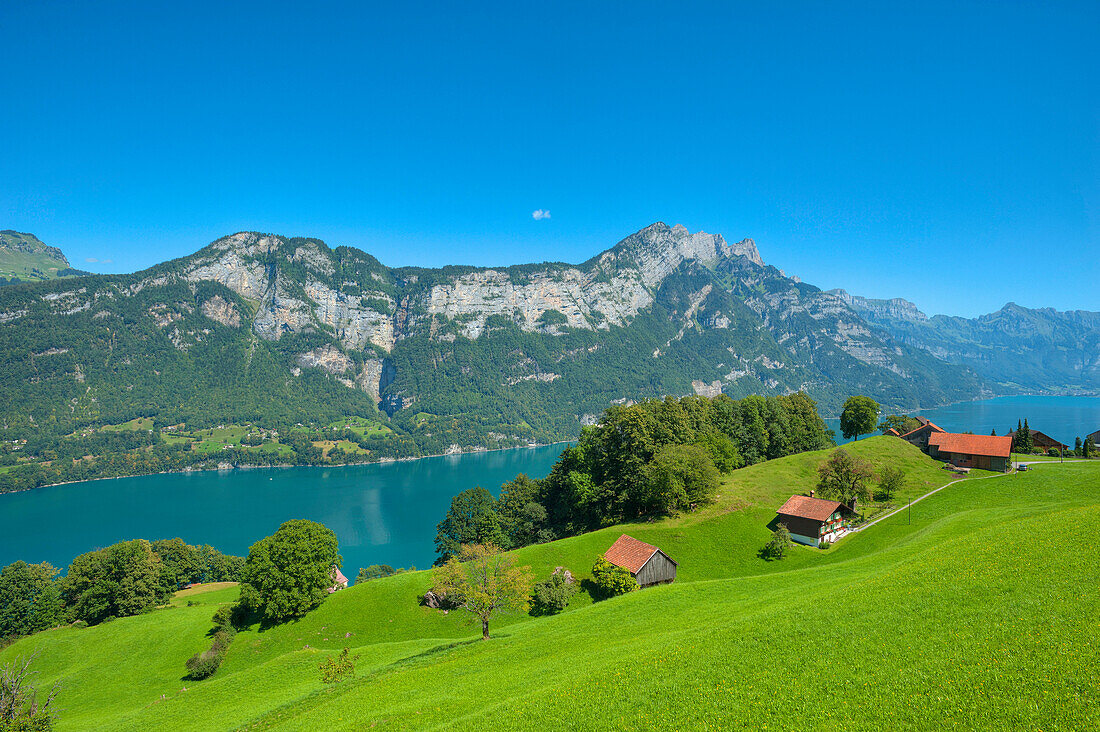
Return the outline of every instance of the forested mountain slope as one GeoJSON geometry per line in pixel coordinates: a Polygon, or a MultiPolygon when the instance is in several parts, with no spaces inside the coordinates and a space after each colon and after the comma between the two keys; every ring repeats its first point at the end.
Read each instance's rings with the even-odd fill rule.
{"type": "Polygon", "coordinates": [[[885,331],[871,326],[840,297],[785,277],[764,263],[751,239],[730,245],[721,237],[657,223],[581,265],[550,263],[505,267],[388,268],[360,250],[304,239],[244,232],[220,239],[195,254],[134,274],[5,287],[0,293],[0,415],[8,429],[44,429],[66,434],[82,425],[154,416],[162,423],[209,424],[248,420],[271,425],[317,422],[348,414],[381,416],[413,442],[493,446],[570,437],[611,402],[670,394],[726,392],[732,396],[807,391],[829,413],[850,393],[867,393],[890,406],[917,407],[974,397],[986,388],[976,375],[893,340],[885,331]]]}

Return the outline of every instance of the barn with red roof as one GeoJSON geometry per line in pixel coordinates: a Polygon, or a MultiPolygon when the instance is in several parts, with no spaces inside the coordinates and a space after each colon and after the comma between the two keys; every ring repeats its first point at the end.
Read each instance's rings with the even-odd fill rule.
{"type": "Polygon", "coordinates": [[[949,433],[943,432],[933,434],[929,437],[928,450],[932,457],[949,462],[955,466],[1006,472],[1011,466],[1012,436],[999,436],[949,433]]]}
{"type": "Polygon", "coordinates": [[[604,557],[607,561],[630,572],[641,587],[664,583],[669,583],[675,580],[678,564],[657,547],[638,540],[624,534],[605,552],[604,557]]]}

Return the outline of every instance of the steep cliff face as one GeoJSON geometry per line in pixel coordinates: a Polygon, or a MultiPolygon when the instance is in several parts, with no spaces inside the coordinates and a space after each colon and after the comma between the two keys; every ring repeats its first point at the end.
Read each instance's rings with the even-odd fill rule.
{"type": "Polygon", "coordinates": [[[927,321],[927,316],[917,308],[915,304],[902,298],[880,299],[873,299],[851,294],[842,289],[835,289],[827,292],[840,298],[854,310],[872,322],[885,324],[894,320],[907,322],[920,323],[927,321]]]}

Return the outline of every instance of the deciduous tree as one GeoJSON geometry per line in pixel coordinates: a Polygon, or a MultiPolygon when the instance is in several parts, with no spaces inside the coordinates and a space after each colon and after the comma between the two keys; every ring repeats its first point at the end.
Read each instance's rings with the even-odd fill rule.
{"type": "Polygon", "coordinates": [[[794,546],[788,527],[783,523],[779,523],[773,532],[772,536],[761,550],[761,556],[766,559],[780,559],[784,558],[789,550],[794,546]]]}
{"type": "Polygon", "coordinates": [[[905,477],[905,473],[899,468],[888,466],[881,470],[876,497],[883,500],[891,500],[903,486],[905,477]]]}
{"type": "Polygon", "coordinates": [[[451,505],[444,520],[437,525],[437,533],[435,544],[438,557],[435,564],[441,565],[460,552],[463,545],[470,544],[491,544],[498,547],[507,544],[496,510],[496,501],[488,490],[479,486],[462,492],[452,498],[451,505]]]}
{"type": "Polygon", "coordinates": [[[321,604],[328,595],[328,589],[333,583],[333,568],[342,564],[335,533],[320,523],[299,519],[285,522],[274,534],[259,541],[252,545],[242,574],[241,601],[244,606],[259,613],[267,623],[276,623],[300,617],[321,604]]]}
{"type": "Polygon", "coordinates": [[[817,488],[822,497],[847,502],[854,498],[865,500],[871,499],[870,483],[874,477],[874,472],[870,462],[860,457],[854,456],[839,447],[819,467],[819,480],[817,488]]]}
{"type": "Polygon", "coordinates": [[[459,608],[470,613],[482,622],[482,640],[489,640],[489,622],[493,615],[502,612],[525,612],[529,609],[532,581],[528,567],[515,567],[511,556],[500,552],[499,548],[490,544],[466,544],[442,566],[434,570],[435,591],[442,594],[459,608]]]}
{"type": "Polygon", "coordinates": [[[610,562],[602,556],[595,561],[592,570],[593,581],[601,595],[605,597],[611,597],[627,593],[639,588],[636,580],[629,571],[610,562]]]}
{"type": "Polygon", "coordinates": [[[879,404],[871,398],[864,396],[851,396],[846,401],[840,419],[840,425],[842,433],[845,438],[853,438],[858,439],[860,435],[872,432],[875,428],[880,408],[879,404]]]}

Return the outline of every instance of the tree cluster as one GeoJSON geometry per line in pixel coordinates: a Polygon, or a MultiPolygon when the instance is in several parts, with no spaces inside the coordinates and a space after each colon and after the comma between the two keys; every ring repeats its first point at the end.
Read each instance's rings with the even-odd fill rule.
{"type": "Polygon", "coordinates": [[[642,516],[660,516],[686,511],[712,500],[721,474],[752,463],[833,445],[814,402],[802,393],[776,397],[751,396],[737,401],[723,395],[711,399],[703,397],[667,398],[608,408],[597,425],[584,429],[577,445],[565,449],[546,478],[540,480],[521,475],[503,485],[499,499],[480,486],[455,496],[447,515],[439,525],[436,540],[437,564],[445,562],[464,544],[488,542],[509,549],[581,533],[642,516]]]}
{"type": "Polygon", "coordinates": [[[122,542],[78,556],[71,563],[65,576],[58,579],[59,571],[47,563],[33,564],[18,561],[0,570],[0,638],[25,635],[79,619],[92,625],[108,619],[139,614],[165,602],[180,586],[192,582],[238,580],[244,558],[225,555],[208,545],[192,546],[178,539],[152,541],[138,540],[122,542]]]}

